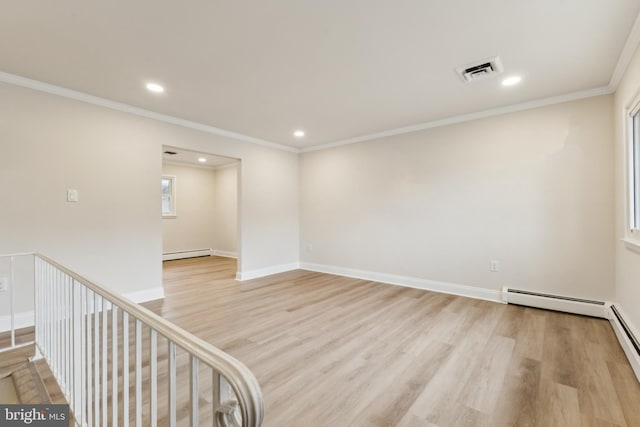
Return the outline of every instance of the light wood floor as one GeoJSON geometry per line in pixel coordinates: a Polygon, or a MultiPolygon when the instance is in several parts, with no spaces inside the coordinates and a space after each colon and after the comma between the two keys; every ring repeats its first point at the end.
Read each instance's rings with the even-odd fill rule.
{"type": "Polygon", "coordinates": [[[235,260],[217,257],[164,262],[165,300],[146,305],[173,322],[240,359],[254,372],[262,387],[265,403],[265,427],[319,426],[640,426],[640,388],[607,320],[500,304],[311,272],[297,271],[241,283],[235,281],[235,260]]]}

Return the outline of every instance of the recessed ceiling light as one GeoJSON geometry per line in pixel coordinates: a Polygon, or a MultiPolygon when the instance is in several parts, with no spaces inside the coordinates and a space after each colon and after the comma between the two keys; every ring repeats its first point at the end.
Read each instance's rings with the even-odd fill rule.
{"type": "Polygon", "coordinates": [[[164,91],[164,87],[156,83],[151,83],[151,82],[146,84],[146,88],[150,91],[156,93],[163,93],[164,91]]]}
{"type": "Polygon", "coordinates": [[[506,78],[502,81],[502,85],[505,86],[512,86],[517,84],[521,82],[521,77],[517,76],[513,76],[506,78]]]}
{"type": "Polygon", "coordinates": [[[198,160],[198,162],[203,163],[207,162],[207,159],[204,157],[200,157],[196,160],[198,160]]]}
{"type": "Polygon", "coordinates": [[[298,130],[294,131],[293,135],[298,138],[301,138],[305,136],[305,132],[302,130],[298,130]]]}

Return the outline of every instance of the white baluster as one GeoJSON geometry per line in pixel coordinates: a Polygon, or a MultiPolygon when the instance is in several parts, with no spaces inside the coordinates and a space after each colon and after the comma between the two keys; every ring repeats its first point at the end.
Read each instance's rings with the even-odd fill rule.
{"type": "Polygon", "coordinates": [[[136,334],[135,338],[136,342],[136,354],[135,358],[136,378],[135,377],[136,385],[136,427],[142,427],[142,404],[143,406],[142,397],[142,351],[141,347],[142,343],[142,324],[140,320],[136,319],[136,334]]]}
{"type": "Polygon", "coordinates": [[[72,282],[73,322],[73,350],[71,354],[73,355],[73,361],[72,365],[73,369],[72,393],[74,405],[73,410],[75,418],[81,421],[84,417],[83,400],[82,396],[84,392],[82,377],[83,369],[83,363],[82,328],[83,320],[81,298],[81,288],[72,282]]]}
{"type": "Polygon", "coordinates": [[[92,402],[93,388],[92,380],[93,374],[93,358],[92,349],[93,345],[92,336],[92,330],[93,326],[92,317],[94,310],[94,296],[93,291],[87,290],[86,293],[87,319],[87,324],[86,328],[87,336],[86,340],[87,344],[86,371],[87,385],[87,414],[86,418],[87,426],[91,427],[93,424],[93,400],[92,402]]]}
{"type": "Polygon", "coordinates": [[[87,289],[80,283],[78,283],[79,289],[79,294],[81,307],[81,311],[80,315],[81,319],[81,329],[80,333],[81,337],[81,350],[79,363],[81,371],[81,386],[80,384],[81,392],[81,404],[82,412],[79,425],[84,426],[88,424],[86,420],[87,404],[87,397],[88,389],[87,385],[86,358],[88,345],[86,340],[87,336],[86,334],[87,324],[87,312],[86,297],[87,289]]]}
{"type": "Polygon", "coordinates": [[[151,380],[150,393],[151,405],[150,405],[151,427],[157,427],[157,414],[158,410],[157,405],[157,332],[151,328],[150,335],[150,382],[151,380]]]}
{"type": "Polygon", "coordinates": [[[176,347],[173,342],[169,341],[168,346],[169,379],[169,423],[170,427],[176,427],[176,358],[176,347]]]}
{"type": "Polygon", "coordinates": [[[108,342],[108,312],[107,308],[109,304],[103,297],[102,302],[102,418],[102,426],[107,427],[108,419],[108,342]]]}
{"type": "Polygon", "coordinates": [[[192,427],[199,426],[199,382],[198,363],[198,359],[192,355],[190,357],[190,370],[191,384],[190,389],[191,411],[191,423],[192,427]]]}
{"type": "Polygon", "coordinates": [[[118,311],[116,306],[112,304],[112,321],[111,325],[112,329],[112,426],[117,427],[118,423],[118,328],[117,313],[118,311]]]}
{"type": "Polygon", "coordinates": [[[96,427],[100,426],[100,330],[99,309],[102,305],[102,299],[94,291],[94,424],[96,427]],[[100,301],[100,306],[98,305],[98,301],[100,301]]]}
{"type": "Polygon", "coordinates": [[[14,258],[12,255],[10,258],[10,280],[8,285],[8,289],[10,305],[10,319],[11,341],[11,346],[14,347],[16,343],[15,336],[15,332],[14,295],[14,285],[15,279],[14,262],[14,258]]]}
{"type": "Polygon", "coordinates": [[[123,334],[123,427],[129,427],[129,328],[128,313],[123,310],[122,326],[123,334]]]}

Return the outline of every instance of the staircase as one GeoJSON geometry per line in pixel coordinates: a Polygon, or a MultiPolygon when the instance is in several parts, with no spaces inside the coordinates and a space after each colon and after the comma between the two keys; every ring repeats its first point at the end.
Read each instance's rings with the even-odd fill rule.
{"type": "Polygon", "coordinates": [[[29,356],[33,356],[34,350],[33,346],[26,347],[3,352],[0,364],[0,403],[9,404],[44,404],[53,403],[49,393],[43,381],[36,363],[29,360],[29,356]]]}
{"type": "Polygon", "coordinates": [[[71,423],[78,426],[163,425],[175,427],[186,422],[193,427],[204,425],[223,427],[259,427],[262,423],[264,408],[260,387],[253,373],[242,363],[223,351],[169,322],[145,308],[81,276],[42,254],[22,254],[0,255],[8,264],[9,332],[0,335],[0,403],[45,404],[69,404],[71,423]],[[27,270],[34,297],[32,304],[35,329],[31,328],[28,342],[17,331],[14,308],[14,281],[20,270],[27,270]],[[31,362],[36,353],[41,359],[31,362]]]}

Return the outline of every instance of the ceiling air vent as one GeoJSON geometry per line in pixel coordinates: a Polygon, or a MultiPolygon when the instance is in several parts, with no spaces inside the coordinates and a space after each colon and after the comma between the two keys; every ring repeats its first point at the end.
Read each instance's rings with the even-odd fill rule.
{"type": "Polygon", "coordinates": [[[489,77],[502,72],[503,68],[501,61],[498,57],[494,57],[481,60],[474,63],[465,65],[456,69],[456,71],[461,77],[463,81],[468,82],[489,77]]]}

